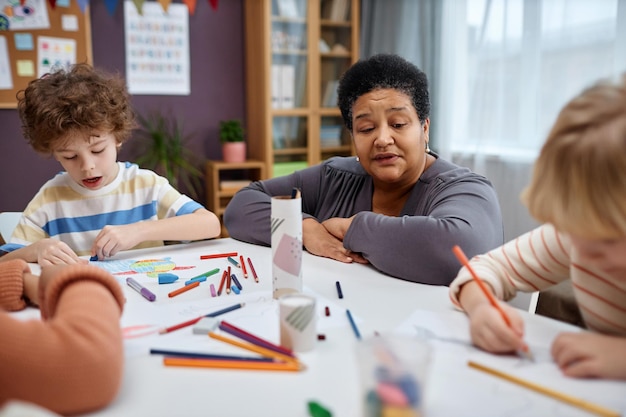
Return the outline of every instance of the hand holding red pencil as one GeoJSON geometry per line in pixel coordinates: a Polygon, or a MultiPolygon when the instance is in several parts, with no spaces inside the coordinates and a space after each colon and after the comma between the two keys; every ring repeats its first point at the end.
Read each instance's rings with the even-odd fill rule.
{"type": "Polygon", "coordinates": [[[497,300],[491,291],[473,269],[464,253],[459,246],[454,246],[453,252],[460,262],[470,273],[476,285],[472,287],[472,283],[465,284],[462,291],[466,292],[463,296],[463,300],[471,300],[464,302],[464,307],[470,318],[470,329],[473,342],[485,350],[492,352],[505,352],[513,350],[517,351],[532,360],[532,355],[527,345],[523,340],[524,326],[522,318],[515,309],[497,300]],[[490,304],[482,302],[486,298],[490,304]]]}

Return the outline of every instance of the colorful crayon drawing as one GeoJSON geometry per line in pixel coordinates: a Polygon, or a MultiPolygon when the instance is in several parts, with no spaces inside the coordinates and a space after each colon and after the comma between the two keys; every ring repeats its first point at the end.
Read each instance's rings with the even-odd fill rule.
{"type": "Polygon", "coordinates": [[[178,266],[169,258],[157,259],[131,260],[107,260],[90,262],[94,265],[102,268],[114,275],[144,274],[150,277],[156,278],[158,274],[168,272],[174,270],[181,270],[195,268],[195,266],[178,266]]]}

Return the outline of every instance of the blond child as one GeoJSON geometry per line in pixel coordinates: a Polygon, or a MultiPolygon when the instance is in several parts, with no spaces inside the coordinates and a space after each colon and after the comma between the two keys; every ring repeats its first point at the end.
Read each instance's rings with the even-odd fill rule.
{"type": "MultiPolygon", "coordinates": [[[[618,83],[600,83],[584,91],[561,110],[536,162],[531,182],[522,195],[531,215],[544,225],[486,254],[474,257],[469,263],[500,300],[509,300],[519,291],[529,292],[542,290],[566,280],[571,280],[578,305],[588,331],[558,334],[551,348],[552,356],[566,376],[626,380],[626,254],[626,76],[618,83]]],[[[523,321],[518,311],[502,302],[512,322],[511,329],[506,325],[498,311],[491,306],[466,269],[462,268],[450,287],[451,298],[470,317],[472,341],[478,346],[490,352],[502,353],[523,349],[523,321]]]]}
{"type": "Polygon", "coordinates": [[[0,260],[20,259],[45,265],[88,262],[78,256],[96,256],[101,260],[127,249],[162,245],[164,240],[190,241],[217,237],[220,232],[220,222],[216,215],[173,188],[165,178],[131,163],[117,162],[118,149],[130,136],[135,124],[135,118],[124,80],[117,76],[106,74],[86,64],[77,64],[68,69],[61,69],[29,83],[28,87],[19,93],[18,106],[25,136],[32,148],[39,153],[53,156],[65,170],[44,184],[25,209],[8,245],[0,246],[0,251],[8,252],[0,260]]]}

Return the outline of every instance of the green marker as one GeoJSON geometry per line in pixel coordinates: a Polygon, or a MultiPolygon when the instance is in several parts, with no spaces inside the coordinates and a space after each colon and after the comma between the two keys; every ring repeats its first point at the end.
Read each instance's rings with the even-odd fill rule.
{"type": "Polygon", "coordinates": [[[324,407],[318,403],[314,401],[309,401],[308,403],[309,415],[313,417],[332,417],[332,416],[331,412],[324,407]]]}

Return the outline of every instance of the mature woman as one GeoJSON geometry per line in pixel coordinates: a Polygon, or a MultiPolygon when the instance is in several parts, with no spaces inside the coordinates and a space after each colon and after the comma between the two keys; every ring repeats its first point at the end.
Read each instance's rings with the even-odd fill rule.
{"type": "Polygon", "coordinates": [[[457,243],[470,257],[503,244],[503,231],[501,214],[495,191],[487,179],[442,159],[428,148],[430,105],[426,75],[411,63],[396,55],[378,55],[358,62],[345,72],[338,87],[338,102],[344,122],[354,141],[356,157],[334,157],[320,164],[286,176],[253,183],[236,194],[226,209],[224,222],[231,237],[251,243],[269,245],[271,241],[270,230],[271,195],[289,195],[294,186],[302,191],[303,245],[310,253],[344,262],[370,263],[379,270],[392,276],[421,283],[448,285],[461,267],[450,249],[457,243]]]}

